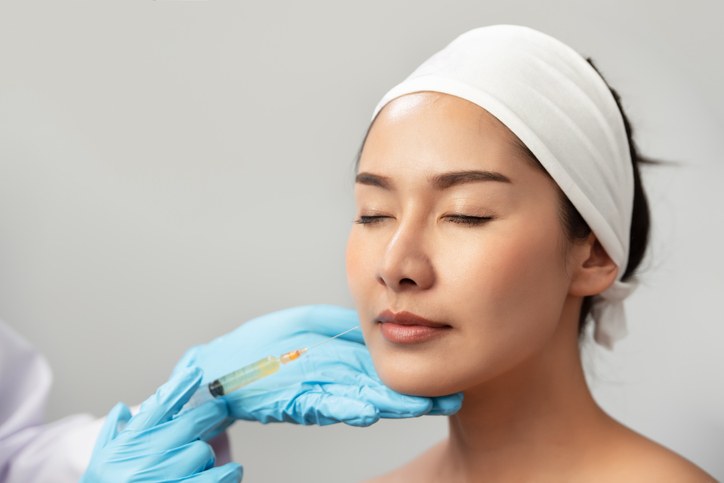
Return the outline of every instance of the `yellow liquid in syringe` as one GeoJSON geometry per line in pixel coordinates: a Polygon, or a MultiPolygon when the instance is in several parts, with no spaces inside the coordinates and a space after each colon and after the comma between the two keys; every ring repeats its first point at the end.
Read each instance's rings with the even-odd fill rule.
{"type": "Polygon", "coordinates": [[[210,383],[201,385],[190,399],[183,407],[178,414],[198,406],[206,402],[229,393],[239,388],[277,372],[281,366],[299,358],[309,350],[358,328],[357,326],[307,348],[295,350],[283,354],[278,357],[270,356],[248,365],[215,380],[210,383]]]}
{"type": "Polygon", "coordinates": [[[302,349],[288,352],[278,357],[269,356],[256,362],[243,367],[210,383],[208,389],[212,396],[216,397],[221,396],[262,378],[277,372],[282,364],[286,364],[298,358],[308,350],[302,349]]]}

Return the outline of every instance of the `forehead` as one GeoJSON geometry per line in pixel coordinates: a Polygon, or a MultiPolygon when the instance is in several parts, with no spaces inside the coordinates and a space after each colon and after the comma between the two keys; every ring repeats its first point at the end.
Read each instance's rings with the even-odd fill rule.
{"type": "Polygon", "coordinates": [[[393,175],[398,171],[428,175],[441,171],[459,169],[517,170],[525,167],[527,163],[519,140],[506,126],[480,106],[463,99],[442,93],[423,92],[405,95],[390,102],[379,113],[372,126],[365,142],[360,160],[360,171],[373,171],[393,175]]]}

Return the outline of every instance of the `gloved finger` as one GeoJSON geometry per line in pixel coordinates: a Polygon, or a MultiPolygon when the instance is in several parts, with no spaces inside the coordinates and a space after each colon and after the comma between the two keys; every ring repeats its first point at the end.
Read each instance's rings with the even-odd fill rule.
{"type": "Polygon", "coordinates": [[[310,391],[299,395],[285,412],[293,417],[296,422],[306,425],[313,424],[322,426],[341,422],[353,426],[368,426],[380,420],[380,413],[373,405],[354,399],[339,396],[323,392],[314,392],[310,391]]]}
{"type": "Polygon", "coordinates": [[[443,415],[448,416],[454,414],[461,408],[463,400],[463,393],[461,392],[455,394],[432,398],[433,404],[433,409],[427,414],[432,415],[443,415]]]}
{"type": "Polygon", "coordinates": [[[103,426],[96,440],[94,448],[94,452],[103,448],[117,436],[125,427],[128,421],[132,417],[129,408],[123,403],[119,401],[107,415],[103,426]]]}
{"type": "Polygon", "coordinates": [[[170,378],[178,374],[181,370],[189,367],[194,364],[195,359],[197,354],[204,345],[196,345],[188,349],[174,367],[172,372],[170,378]]]}
{"type": "Polygon", "coordinates": [[[171,448],[183,445],[207,435],[226,422],[229,414],[226,402],[221,399],[216,399],[185,412],[176,418],[170,420],[152,429],[155,439],[162,440],[166,448],[171,448]]]}
{"type": "Polygon", "coordinates": [[[193,366],[181,371],[158,389],[156,393],[145,401],[136,415],[128,422],[127,429],[135,431],[140,431],[150,428],[167,421],[188,401],[200,384],[203,374],[202,370],[193,366]]]}
{"type": "MultiPolygon", "coordinates": [[[[209,432],[200,436],[200,440],[201,439],[208,442],[223,432],[231,426],[236,421],[230,413],[219,425],[215,427],[209,432]]],[[[228,404],[227,409],[228,411],[228,404]]]]}
{"type": "Polygon", "coordinates": [[[327,383],[322,385],[322,390],[326,393],[353,399],[372,405],[378,410],[381,418],[405,418],[418,417],[429,413],[433,407],[432,399],[424,397],[404,395],[393,391],[377,381],[360,373],[356,378],[356,384],[327,383]]]}
{"type": "Polygon", "coordinates": [[[229,463],[219,467],[212,468],[196,475],[180,480],[172,480],[167,483],[183,482],[184,483],[238,483],[242,481],[243,475],[243,467],[236,463],[229,463]]]}
{"type": "Polygon", "coordinates": [[[213,467],[216,458],[213,450],[209,444],[199,440],[195,441],[159,454],[157,460],[153,466],[153,470],[155,474],[163,474],[165,478],[164,481],[168,479],[178,478],[203,472],[213,467]]]}

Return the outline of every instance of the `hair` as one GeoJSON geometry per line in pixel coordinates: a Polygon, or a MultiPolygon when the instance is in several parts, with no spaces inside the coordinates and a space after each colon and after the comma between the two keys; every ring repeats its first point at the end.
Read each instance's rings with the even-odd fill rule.
{"type": "MultiPolygon", "coordinates": [[[[641,264],[647,249],[650,233],[650,212],[647,198],[640,175],[640,166],[647,164],[658,164],[658,161],[647,158],[641,155],[633,138],[633,129],[624,111],[619,94],[608,83],[595,65],[591,58],[585,58],[591,67],[599,74],[610,91],[620,112],[625,128],[633,170],[634,186],[633,206],[629,238],[629,249],[627,265],[621,280],[626,281],[632,278],[641,264]]],[[[559,201],[559,215],[563,232],[566,240],[570,244],[585,242],[591,233],[591,229],[578,211],[562,190],[558,187],[559,201]]],[[[549,176],[549,174],[533,153],[515,134],[516,145],[526,161],[549,176]]],[[[586,296],[583,300],[579,317],[579,337],[583,335],[588,320],[594,296],[586,296]]],[[[360,160],[364,146],[374,121],[368,127],[356,158],[355,171],[358,171],[360,160]]]]}

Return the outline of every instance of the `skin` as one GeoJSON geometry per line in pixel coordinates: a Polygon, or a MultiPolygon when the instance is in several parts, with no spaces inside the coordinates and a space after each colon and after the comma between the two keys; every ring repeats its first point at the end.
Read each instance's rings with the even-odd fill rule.
{"type": "Polygon", "coordinates": [[[599,408],[586,385],[578,348],[578,318],[583,297],[602,292],[616,280],[618,269],[592,234],[584,243],[568,243],[559,220],[558,188],[551,178],[523,158],[514,135],[485,109],[459,98],[437,93],[417,93],[401,97],[386,105],[373,124],[362,152],[355,191],[357,219],[347,245],[347,276],[366,342],[381,380],[395,391],[414,395],[437,396],[463,391],[464,407],[450,419],[450,437],[416,460],[375,482],[430,481],[460,482],[587,481],[715,481],[690,462],[617,423],[599,408]],[[440,335],[424,342],[401,344],[388,341],[375,320],[383,310],[404,311],[447,325],[440,335]],[[477,175],[459,175],[474,170],[477,175]]]}

